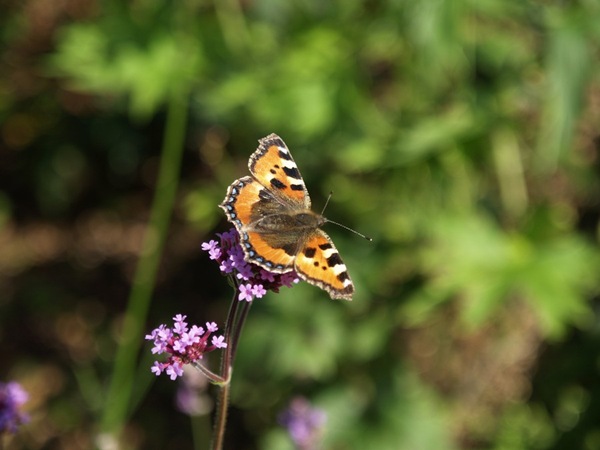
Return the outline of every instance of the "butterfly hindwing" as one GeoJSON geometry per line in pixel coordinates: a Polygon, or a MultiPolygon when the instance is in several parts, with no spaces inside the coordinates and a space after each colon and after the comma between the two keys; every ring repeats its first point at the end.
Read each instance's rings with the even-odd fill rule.
{"type": "Polygon", "coordinates": [[[248,261],[256,264],[270,271],[283,273],[293,270],[293,266],[296,246],[292,244],[295,252],[290,252],[289,245],[282,241],[282,235],[265,235],[253,230],[264,216],[281,211],[283,207],[275,201],[266,188],[249,176],[235,181],[229,188],[225,199],[221,205],[230,221],[234,224],[240,236],[240,243],[248,261]]]}
{"type": "Polygon", "coordinates": [[[353,283],[348,274],[347,269],[333,243],[327,234],[320,229],[316,229],[307,238],[303,246],[297,254],[294,267],[296,271],[304,280],[321,288],[327,291],[332,298],[351,300],[354,289],[353,283]]]}
{"type": "Polygon", "coordinates": [[[226,196],[220,207],[224,210],[229,221],[233,223],[240,234],[245,224],[251,223],[256,219],[252,217],[253,211],[253,205],[260,200],[259,195],[262,186],[251,177],[247,176],[237,180],[229,186],[226,196]]]}
{"type": "Polygon", "coordinates": [[[256,264],[271,272],[280,273],[290,272],[294,266],[295,252],[296,244],[292,242],[288,242],[281,245],[278,235],[268,235],[255,232],[249,232],[241,239],[241,243],[247,256],[247,260],[256,264]],[[290,253],[289,246],[295,250],[290,253]]]}

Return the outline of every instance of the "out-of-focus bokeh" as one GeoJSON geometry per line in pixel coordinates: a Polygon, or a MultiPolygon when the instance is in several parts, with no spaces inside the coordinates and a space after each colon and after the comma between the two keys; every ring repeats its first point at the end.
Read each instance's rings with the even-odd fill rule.
{"type": "MultiPolygon", "coordinates": [[[[28,391],[30,422],[4,441],[8,449],[66,449],[113,448],[101,425],[112,412],[110,382],[131,291],[151,215],[151,206],[166,190],[156,185],[169,159],[176,172],[175,201],[161,253],[147,316],[142,313],[145,333],[182,312],[193,323],[224,322],[232,290],[199,244],[230,228],[218,206],[232,180],[247,175],[247,160],[260,138],[275,131],[287,142],[305,179],[316,211],[321,211],[330,190],[335,191],[325,215],[374,238],[372,244],[331,224],[327,227],[354,279],[357,294],[352,302],[331,301],[325,292],[304,283],[254,302],[235,363],[226,449],[287,450],[294,447],[276,418],[295,396],[304,396],[327,414],[322,447],[329,450],[478,449],[600,449],[600,329],[598,294],[600,290],[599,218],[600,214],[600,6],[593,1],[428,0],[418,1],[160,0],[9,0],[2,4],[0,30],[0,383],[15,379],[28,391]],[[168,156],[168,143],[177,141],[177,130],[184,134],[182,160],[168,156]]],[[[122,449],[208,448],[213,391],[200,382],[183,413],[176,407],[186,386],[150,374],[150,346],[144,343],[127,387],[132,393],[123,404],[122,449]]]]}

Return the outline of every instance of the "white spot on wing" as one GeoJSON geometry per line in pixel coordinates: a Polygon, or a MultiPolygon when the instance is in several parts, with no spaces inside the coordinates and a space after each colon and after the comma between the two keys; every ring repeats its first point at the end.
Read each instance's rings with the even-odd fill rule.
{"type": "Polygon", "coordinates": [[[327,259],[332,255],[338,253],[336,249],[332,248],[328,248],[328,249],[323,250],[323,256],[327,259]]]}
{"type": "Polygon", "coordinates": [[[332,268],[337,277],[338,274],[339,276],[339,274],[347,271],[347,266],[346,268],[345,264],[338,264],[332,267],[332,268]]]}
{"type": "Polygon", "coordinates": [[[292,169],[296,168],[297,170],[297,166],[293,161],[285,160],[283,161],[283,165],[285,168],[292,169]]]}

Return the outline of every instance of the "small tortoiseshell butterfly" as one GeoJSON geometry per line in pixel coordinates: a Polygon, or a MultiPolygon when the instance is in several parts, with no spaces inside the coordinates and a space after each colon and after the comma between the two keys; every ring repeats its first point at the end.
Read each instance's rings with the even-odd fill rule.
{"type": "Polygon", "coordinates": [[[238,179],[229,186],[225,199],[219,206],[224,210],[229,221],[233,223],[239,234],[246,261],[253,263],[271,272],[284,273],[295,270],[302,279],[327,291],[331,298],[351,300],[354,287],[345,265],[329,236],[319,228],[328,221],[325,217],[311,211],[311,201],[302,177],[287,147],[281,138],[274,133],[259,140],[259,147],[249,158],[249,168],[251,175],[238,179]]]}

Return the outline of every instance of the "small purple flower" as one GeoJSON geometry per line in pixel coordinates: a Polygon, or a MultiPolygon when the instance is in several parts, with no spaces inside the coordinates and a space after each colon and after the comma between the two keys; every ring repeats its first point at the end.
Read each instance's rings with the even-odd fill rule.
{"type": "Polygon", "coordinates": [[[213,240],[211,240],[209,241],[201,244],[201,246],[202,250],[206,251],[210,251],[216,249],[218,249],[218,245],[217,241],[213,240]]]}
{"type": "Polygon", "coordinates": [[[179,334],[185,333],[187,330],[187,324],[185,320],[187,316],[185,315],[178,314],[173,318],[174,322],[173,332],[179,334]]]}
{"type": "Polygon", "coordinates": [[[249,283],[245,284],[243,284],[239,286],[239,300],[245,300],[249,302],[253,301],[253,295],[252,290],[253,286],[249,283]]]}
{"type": "Polygon", "coordinates": [[[221,256],[221,251],[216,240],[211,240],[210,241],[201,245],[202,250],[208,251],[210,259],[215,260],[219,259],[221,256]]]}
{"type": "Polygon", "coordinates": [[[260,274],[261,279],[266,280],[270,282],[274,282],[276,274],[272,272],[270,272],[264,269],[261,269],[260,274]]]}
{"type": "Polygon", "coordinates": [[[228,232],[217,234],[220,241],[211,240],[202,244],[201,248],[209,253],[209,257],[217,262],[220,270],[223,274],[234,276],[239,283],[239,293],[238,300],[251,302],[255,298],[261,298],[269,291],[278,292],[282,286],[292,287],[292,285],[299,282],[299,278],[295,271],[280,274],[268,271],[254,264],[246,262],[242,248],[239,243],[239,236],[236,229],[232,228],[228,232]]]}
{"type": "Polygon", "coordinates": [[[281,285],[288,287],[292,287],[293,284],[297,284],[299,282],[299,278],[295,271],[294,272],[290,272],[282,274],[280,277],[280,281],[281,285]]]}
{"type": "Polygon", "coordinates": [[[157,376],[161,374],[163,370],[162,368],[162,364],[159,362],[157,361],[156,360],[151,368],[151,372],[155,374],[157,376]]]}
{"type": "Polygon", "coordinates": [[[196,325],[188,326],[185,315],[178,314],[173,318],[174,324],[172,329],[163,324],[144,337],[154,342],[152,353],[157,354],[165,353],[169,354],[166,362],[155,362],[150,371],[157,376],[164,372],[173,380],[182,375],[184,365],[194,363],[203,358],[203,355],[214,350],[227,347],[224,336],[212,336],[211,344],[207,344],[211,334],[219,330],[215,322],[206,322],[206,330],[196,325]]]}
{"type": "Polygon", "coordinates": [[[327,419],[326,413],[320,409],[312,407],[308,400],[302,397],[297,397],[292,400],[289,406],[279,417],[279,422],[286,427],[291,438],[298,450],[315,450],[319,448],[322,432],[327,419]]]}
{"type": "Polygon", "coordinates": [[[5,432],[14,433],[17,431],[19,425],[26,423],[29,419],[27,415],[19,410],[22,405],[28,400],[28,393],[16,382],[9,382],[7,383],[0,383],[0,435],[5,432]]]}
{"type": "Polygon", "coordinates": [[[264,288],[262,284],[257,284],[252,287],[252,292],[253,296],[257,298],[261,298],[265,295],[267,291],[264,288]]]}
{"type": "Polygon", "coordinates": [[[178,377],[183,375],[183,364],[179,361],[177,361],[166,367],[165,372],[168,376],[169,375],[171,380],[175,380],[178,377]]]}
{"type": "Polygon", "coordinates": [[[213,336],[212,340],[211,341],[213,346],[217,348],[226,348],[227,346],[224,336],[213,336]]]}

